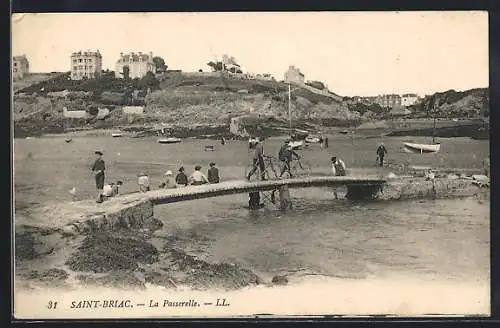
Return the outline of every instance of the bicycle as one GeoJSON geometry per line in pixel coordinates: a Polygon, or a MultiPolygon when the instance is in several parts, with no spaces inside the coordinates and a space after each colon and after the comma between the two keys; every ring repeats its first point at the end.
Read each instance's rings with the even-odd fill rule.
{"type": "MultiPolygon", "coordinates": [[[[312,170],[311,166],[309,162],[304,160],[303,161],[301,157],[297,158],[292,158],[292,161],[290,162],[289,173],[292,177],[302,177],[309,176],[312,174],[312,170]]],[[[282,160],[281,165],[285,165],[285,164],[282,160]]]]}
{"type": "MultiPolygon", "coordinates": [[[[276,162],[276,159],[272,156],[267,155],[263,155],[264,161],[264,176],[266,180],[278,179],[280,170],[276,168],[279,167],[276,162]]],[[[260,180],[261,175],[260,172],[260,168],[258,168],[256,172],[251,177],[250,181],[255,181],[260,180]]],[[[247,177],[249,172],[253,169],[254,165],[253,164],[248,166],[245,169],[245,180],[247,177]]]]}

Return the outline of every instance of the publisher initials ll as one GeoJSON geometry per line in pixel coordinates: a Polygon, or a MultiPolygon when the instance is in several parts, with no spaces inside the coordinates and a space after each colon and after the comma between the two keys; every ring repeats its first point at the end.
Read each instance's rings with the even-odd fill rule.
{"type": "Polygon", "coordinates": [[[231,304],[227,303],[226,304],[226,299],[224,298],[222,299],[217,299],[216,306],[228,306],[231,304]]]}

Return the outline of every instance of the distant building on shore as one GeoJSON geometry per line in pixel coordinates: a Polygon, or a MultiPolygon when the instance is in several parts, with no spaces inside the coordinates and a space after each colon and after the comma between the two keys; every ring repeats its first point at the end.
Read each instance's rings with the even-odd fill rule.
{"type": "Polygon", "coordinates": [[[396,94],[389,94],[387,95],[379,95],[377,98],[376,103],[377,103],[382,107],[387,107],[391,108],[396,107],[400,107],[401,105],[401,96],[396,94]]]}
{"type": "Polygon", "coordinates": [[[140,52],[136,53],[133,52],[125,54],[120,52],[120,57],[115,66],[115,78],[123,78],[128,77],[132,79],[137,78],[142,78],[149,72],[155,73],[155,65],[153,61],[153,53],[151,52],[148,54],[140,52]]]}
{"type": "Polygon", "coordinates": [[[18,80],[23,78],[25,74],[29,73],[29,62],[26,56],[27,55],[22,55],[18,56],[14,56],[12,62],[12,72],[13,80],[18,80]]]}
{"type": "Polygon", "coordinates": [[[290,65],[288,70],[285,72],[284,77],[284,81],[287,83],[294,83],[303,85],[305,82],[305,78],[304,74],[299,71],[301,70],[297,68],[293,65],[290,65]]]}
{"type": "Polygon", "coordinates": [[[410,106],[416,104],[419,100],[419,98],[417,94],[403,94],[401,98],[401,105],[404,106],[410,106]]]}
{"type": "Polygon", "coordinates": [[[97,51],[83,51],[73,52],[71,55],[71,79],[74,80],[90,79],[98,77],[101,73],[102,69],[102,56],[98,49],[97,51]]]}

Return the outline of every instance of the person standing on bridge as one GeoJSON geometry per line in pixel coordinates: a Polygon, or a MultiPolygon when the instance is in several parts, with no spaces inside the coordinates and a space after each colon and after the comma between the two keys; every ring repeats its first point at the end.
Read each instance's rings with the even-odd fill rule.
{"type": "Polygon", "coordinates": [[[382,167],[384,163],[384,158],[387,153],[387,150],[384,144],[385,143],[381,143],[377,149],[376,151],[377,155],[378,163],[379,161],[379,166],[382,167]]]}
{"type": "Polygon", "coordinates": [[[220,181],[219,175],[219,171],[217,167],[214,166],[217,165],[213,162],[209,163],[210,167],[208,171],[208,179],[209,183],[213,184],[214,183],[219,183],[220,181]]]}
{"type": "Polygon", "coordinates": [[[105,179],[104,170],[105,172],[105,163],[103,159],[102,160],[103,153],[100,151],[95,151],[96,159],[91,168],[91,172],[93,173],[95,178],[96,186],[98,193],[96,202],[98,203],[102,203],[103,201],[104,196],[103,195],[103,191],[105,179]]]}
{"type": "Polygon", "coordinates": [[[335,156],[333,156],[332,158],[331,156],[332,170],[334,176],[345,176],[346,174],[346,166],[344,162],[339,158],[338,158],[335,156]]]}
{"type": "Polygon", "coordinates": [[[282,162],[282,166],[281,171],[279,177],[281,178],[285,172],[288,172],[291,178],[293,177],[290,164],[294,156],[296,159],[300,159],[300,157],[293,149],[290,145],[290,139],[286,139],[280,149],[278,155],[279,160],[282,162]]]}
{"type": "Polygon", "coordinates": [[[253,159],[253,166],[251,170],[248,174],[247,176],[247,180],[249,181],[251,177],[258,169],[260,170],[261,180],[266,180],[265,175],[265,169],[263,145],[264,137],[259,137],[259,141],[257,143],[255,147],[253,159]]]}

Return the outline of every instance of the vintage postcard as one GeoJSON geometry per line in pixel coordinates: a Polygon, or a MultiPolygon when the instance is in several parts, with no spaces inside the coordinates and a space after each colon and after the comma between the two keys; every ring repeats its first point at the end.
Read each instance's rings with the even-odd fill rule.
{"type": "Polygon", "coordinates": [[[16,13],[12,15],[12,100],[14,217],[12,236],[15,265],[12,293],[16,319],[92,318],[142,318],[279,316],[364,315],[415,316],[490,315],[490,232],[488,12],[428,12],[53,13],[49,14],[16,13]]]}

